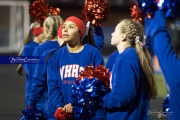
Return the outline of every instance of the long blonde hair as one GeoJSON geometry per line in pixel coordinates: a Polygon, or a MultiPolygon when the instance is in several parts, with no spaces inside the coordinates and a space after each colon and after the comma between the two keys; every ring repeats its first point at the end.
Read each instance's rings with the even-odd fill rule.
{"type": "Polygon", "coordinates": [[[149,96],[151,99],[155,99],[157,95],[157,88],[155,80],[153,68],[152,64],[152,60],[150,54],[144,45],[143,46],[144,40],[144,35],[143,28],[141,24],[132,20],[125,19],[120,22],[121,24],[121,28],[120,26],[121,32],[126,34],[126,38],[130,45],[130,47],[135,47],[137,53],[140,60],[140,61],[143,71],[145,74],[147,80],[145,82],[146,89],[149,90],[149,96]]]}

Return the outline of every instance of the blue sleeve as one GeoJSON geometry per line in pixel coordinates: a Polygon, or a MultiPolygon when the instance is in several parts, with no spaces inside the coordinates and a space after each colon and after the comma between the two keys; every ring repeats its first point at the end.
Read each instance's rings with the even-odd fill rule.
{"type": "MultiPolygon", "coordinates": [[[[27,56],[31,57],[33,53],[33,50],[35,50],[31,47],[24,47],[22,54],[22,56],[27,56]]],[[[28,76],[32,76],[33,73],[32,70],[33,72],[32,68],[32,64],[23,64],[23,67],[26,72],[26,73],[28,76]]]]}
{"type": "Polygon", "coordinates": [[[171,39],[166,25],[166,21],[165,16],[163,11],[159,10],[157,10],[154,15],[152,19],[145,18],[147,19],[145,20],[146,28],[144,28],[148,31],[149,29],[149,34],[152,38],[153,41],[154,51],[157,56],[159,64],[169,86],[171,88],[175,87],[180,82],[179,77],[180,79],[180,61],[178,58],[178,57],[173,50],[173,48],[170,41],[171,41],[171,39]]]}
{"type": "Polygon", "coordinates": [[[112,79],[112,88],[110,92],[103,98],[104,103],[104,107],[109,109],[122,107],[126,105],[131,102],[131,100],[135,98],[137,89],[136,88],[135,79],[135,75],[134,70],[133,70],[131,65],[125,62],[121,62],[123,61],[119,62],[117,63],[119,64],[114,63],[115,67],[113,70],[112,79]]]}
{"type": "Polygon", "coordinates": [[[94,34],[95,46],[99,51],[103,51],[102,50],[105,44],[104,41],[104,35],[103,30],[101,26],[94,26],[94,34]]]}
{"type": "Polygon", "coordinates": [[[113,65],[115,62],[115,60],[117,56],[119,53],[120,52],[116,51],[112,53],[109,57],[106,64],[106,68],[108,68],[111,73],[113,66],[113,65]]]}
{"type": "MultiPolygon", "coordinates": [[[[32,56],[36,59],[39,59],[38,55],[39,57],[39,51],[37,46],[34,51],[32,56]]],[[[32,71],[35,71],[36,65],[38,64],[32,64],[32,71]]]]}
{"type": "Polygon", "coordinates": [[[58,80],[58,76],[59,78],[60,76],[58,73],[58,66],[56,62],[54,61],[58,61],[54,59],[53,56],[50,58],[49,57],[47,69],[48,86],[48,98],[49,96],[56,107],[55,109],[58,109],[56,108],[64,106],[64,101],[61,88],[62,85],[61,84],[58,80]]]}
{"type": "Polygon", "coordinates": [[[159,31],[154,37],[154,49],[156,54],[161,68],[163,73],[170,88],[172,88],[176,86],[180,81],[180,59],[179,61],[178,57],[173,50],[173,48],[170,41],[170,36],[167,30],[161,30],[163,31],[159,31]]]}
{"type": "Polygon", "coordinates": [[[151,56],[152,57],[153,57],[155,53],[154,54],[153,47],[153,43],[151,42],[153,42],[151,37],[147,36],[145,42],[145,46],[149,52],[151,56]]]}
{"type": "Polygon", "coordinates": [[[42,97],[44,93],[44,92],[47,88],[47,64],[45,63],[46,61],[45,62],[46,55],[42,54],[42,55],[39,60],[40,60],[39,63],[40,64],[37,64],[33,75],[32,84],[31,94],[29,104],[31,107],[35,108],[35,107],[37,103],[42,97]]]}

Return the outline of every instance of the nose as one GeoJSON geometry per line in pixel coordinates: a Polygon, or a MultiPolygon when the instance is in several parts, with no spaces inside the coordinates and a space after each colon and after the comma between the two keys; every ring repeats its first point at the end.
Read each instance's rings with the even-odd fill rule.
{"type": "Polygon", "coordinates": [[[64,26],[62,30],[63,32],[67,31],[66,32],[68,31],[68,27],[64,26]]]}
{"type": "Polygon", "coordinates": [[[67,30],[66,26],[63,30],[63,31],[67,31],[67,30]]]}

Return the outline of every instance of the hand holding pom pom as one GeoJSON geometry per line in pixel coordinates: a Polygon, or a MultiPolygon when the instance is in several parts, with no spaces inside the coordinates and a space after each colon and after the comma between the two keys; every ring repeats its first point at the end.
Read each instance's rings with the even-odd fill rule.
{"type": "Polygon", "coordinates": [[[67,114],[64,110],[63,112],[63,108],[59,107],[61,108],[58,108],[55,112],[54,116],[56,120],[72,120],[73,118],[72,114],[68,113],[67,114]]]}

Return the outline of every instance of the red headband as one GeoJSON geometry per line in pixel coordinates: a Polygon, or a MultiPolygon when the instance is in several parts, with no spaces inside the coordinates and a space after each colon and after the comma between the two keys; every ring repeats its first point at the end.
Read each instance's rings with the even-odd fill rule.
{"type": "Polygon", "coordinates": [[[43,27],[34,27],[33,30],[33,35],[36,36],[42,33],[43,33],[43,27]]]}
{"type": "Polygon", "coordinates": [[[58,33],[59,38],[62,38],[62,27],[63,23],[59,26],[58,33]]]}
{"type": "Polygon", "coordinates": [[[86,26],[84,22],[79,18],[74,16],[70,16],[72,17],[68,17],[65,21],[70,21],[74,22],[77,26],[80,32],[82,38],[84,35],[86,30],[86,26]]]}

